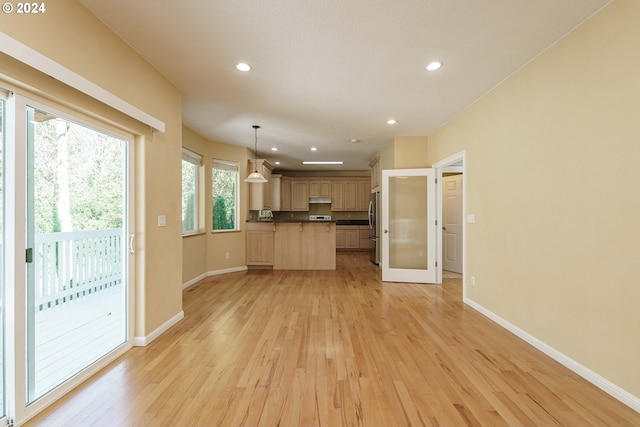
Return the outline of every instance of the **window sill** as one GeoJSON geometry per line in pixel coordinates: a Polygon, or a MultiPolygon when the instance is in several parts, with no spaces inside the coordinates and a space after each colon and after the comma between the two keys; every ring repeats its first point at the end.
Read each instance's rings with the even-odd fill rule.
{"type": "Polygon", "coordinates": [[[183,238],[187,238],[191,237],[200,236],[206,235],[206,232],[205,232],[197,231],[199,232],[194,232],[182,235],[183,238]]]}
{"type": "Polygon", "coordinates": [[[213,230],[212,229],[211,234],[226,233],[234,233],[241,232],[241,230],[239,229],[234,229],[232,230],[213,230]]]}

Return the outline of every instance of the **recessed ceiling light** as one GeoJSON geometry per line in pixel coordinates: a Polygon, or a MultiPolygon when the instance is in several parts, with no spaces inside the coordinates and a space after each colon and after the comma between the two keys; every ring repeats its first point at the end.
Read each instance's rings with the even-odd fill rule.
{"type": "Polygon", "coordinates": [[[341,165],[344,163],[341,161],[303,161],[302,163],[306,165],[341,165]]]}
{"type": "Polygon", "coordinates": [[[352,140],[349,142],[353,143],[357,143],[361,141],[358,139],[351,139],[352,140]]]}
{"type": "Polygon", "coordinates": [[[394,119],[389,119],[387,122],[387,124],[392,125],[396,124],[398,122],[394,119]]]}
{"type": "Polygon", "coordinates": [[[317,147],[311,147],[311,149],[309,150],[313,151],[317,151],[317,147]]]}
{"type": "Polygon", "coordinates": [[[442,66],[442,63],[438,61],[433,61],[426,66],[426,69],[430,71],[434,71],[438,69],[442,66]]]}
{"type": "Polygon", "coordinates": [[[277,147],[273,147],[272,146],[271,151],[278,151],[278,148],[277,147]]]}
{"type": "Polygon", "coordinates": [[[280,165],[280,161],[275,161],[275,165],[280,165]]]}
{"type": "Polygon", "coordinates": [[[238,63],[236,66],[236,68],[240,71],[247,72],[251,70],[251,66],[245,63],[238,63]]]}

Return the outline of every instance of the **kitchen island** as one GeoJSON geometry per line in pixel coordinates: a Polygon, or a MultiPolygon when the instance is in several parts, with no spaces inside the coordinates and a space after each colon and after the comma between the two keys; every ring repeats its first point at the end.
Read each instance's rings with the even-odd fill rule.
{"type": "Polygon", "coordinates": [[[250,220],[247,224],[247,267],[254,267],[271,268],[279,270],[334,270],[336,266],[336,226],[335,221],[281,220],[272,221],[250,220]]]}

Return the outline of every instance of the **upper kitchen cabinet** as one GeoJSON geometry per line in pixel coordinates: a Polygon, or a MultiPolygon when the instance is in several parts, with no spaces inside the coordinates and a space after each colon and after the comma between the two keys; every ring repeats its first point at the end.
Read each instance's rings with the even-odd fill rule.
{"type": "Polygon", "coordinates": [[[267,161],[263,159],[258,159],[256,160],[248,160],[248,167],[251,172],[256,170],[261,173],[268,181],[264,183],[249,183],[249,210],[255,210],[272,209],[271,171],[273,170],[273,166],[267,161]]]}
{"type": "Polygon", "coordinates": [[[309,198],[331,198],[331,181],[327,180],[309,180],[309,198]]]}
{"type": "Polygon", "coordinates": [[[371,168],[371,189],[375,189],[381,185],[381,176],[380,157],[378,156],[371,161],[369,165],[371,168]]]}
{"type": "Polygon", "coordinates": [[[303,180],[293,179],[291,182],[291,211],[309,211],[309,181],[303,180]]]}
{"type": "Polygon", "coordinates": [[[291,211],[292,193],[292,182],[290,177],[282,176],[280,180],[280,211],[291,211]]]}
{"type": "Polygon", "coordinates": [[[370,199],[371,189],[371,184],[370,180],[359,180],[358,185],[356,199],[356,211],[368,211],[370,199]]]}
{"type": "Polygon", "coordinates": [[[366,178],[346,178],[332,181],[331,200],[331,211],[367,211],[369,202],[371,188],[370,179],[366,178]]]}

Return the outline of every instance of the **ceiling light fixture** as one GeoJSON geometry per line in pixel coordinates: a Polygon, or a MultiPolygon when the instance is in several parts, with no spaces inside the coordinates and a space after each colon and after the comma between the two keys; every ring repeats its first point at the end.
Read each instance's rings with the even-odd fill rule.
{"type": "Polygon", "coordinates": [[[317,147],[311,147],[311,149],[309,150],[313,151],[317,151],[317,147]]]}
{"type": "Polygon", "coordinates": [[[251,66],[246,63],[241,63],[243,62],[236,64],[236,68],[240,71],[245,72],[247,72],[251,70],[251,66]]]}
{"type": "Polygon", "coordinates": [[[272,147],[271,150],[272,151],[276,152],[277,150],[278,152],[278,148],[276,147],[272,147]]]}
{"type": "Polygon", "coordinates": [[[254,183],[263,183],[267,182],[263,175],[257,171],[257,161],[258,157],[257,144],[257,130],[261,127],[257,125],[253,125],[255,137],[255,162],[254,166],[255,168],[254,172],[249,175],[245,180],[245,182],[254,183]]]}
{"type": "Polygon", "coordinates": [[[303,161],[302,163],[306,165],[341,165],[344,163],[341,161],[303,161]]]}
{"type": "Polygon", "coordinates": [[[398,122],[394,119],[389,119],[388,121],[387,119],[387,124],[392,125],[396,124],[398,122]]]}
{"type": "Polygon", "coordinates": [[[275,165],[279,165],[282,163],[279,161],[275,161],[275,165]]]}
{"type": "Polygon", "coordinates": [[[429,71],[434,71],[442,67],[442,63],[438,61],[433,61],[426,66],[426,69],[429,71]]]}

